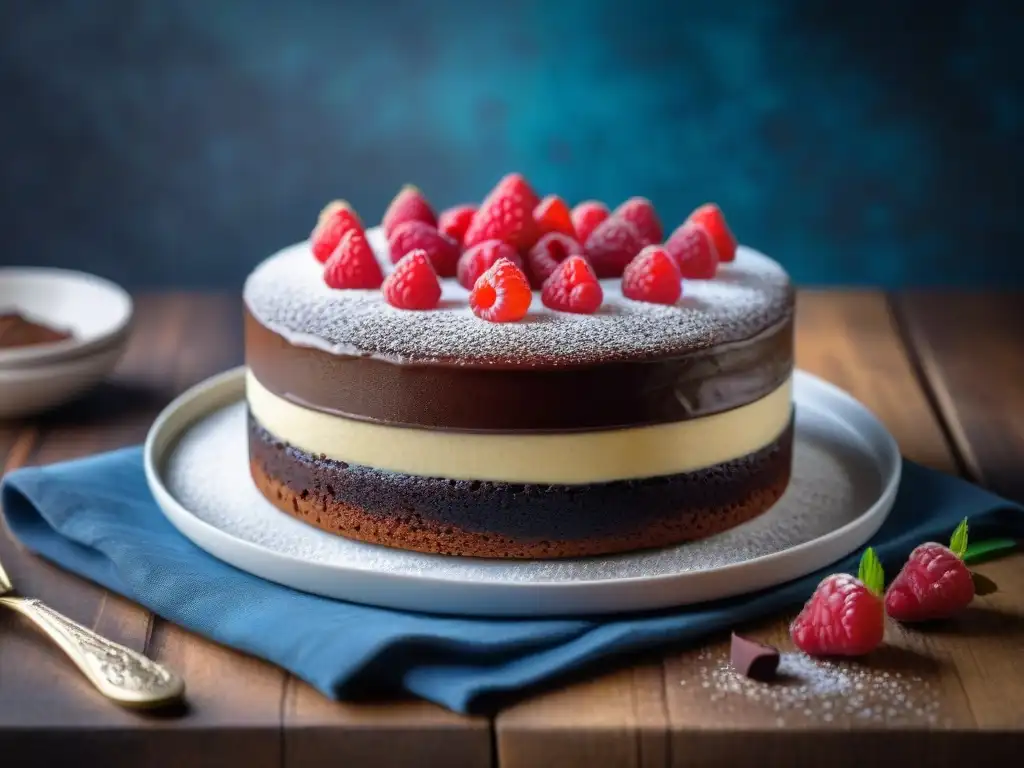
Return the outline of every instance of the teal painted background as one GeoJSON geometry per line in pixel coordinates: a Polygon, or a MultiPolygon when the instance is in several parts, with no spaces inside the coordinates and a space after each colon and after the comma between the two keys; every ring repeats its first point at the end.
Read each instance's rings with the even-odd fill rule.
{"type": "Polygon", "coordinates": [[[503,172],[520,169],[542,190],[615,202],[633,194],[647,195],[671,224],[707,198],[720,202],[741,238],[777,257],[803,284],[956,285],[1024,284],[1024,226],[1016,204],[1024,171],[1021,47],[1023,2],[835,2],[738,0],[706,3],[603,0],[548,2],[206,2],[202,0],[7,0],[0,4],[0,147],[0,225],[5,243],[0,263],[61,265],[90,269],[137,287],[159,285],[236,287],[261,256],[306,235],[322,203],[338,195],[352,201],[367,220],[376,220],[399,185],[414,181],[440,206],[480,197],[503,172]]]}

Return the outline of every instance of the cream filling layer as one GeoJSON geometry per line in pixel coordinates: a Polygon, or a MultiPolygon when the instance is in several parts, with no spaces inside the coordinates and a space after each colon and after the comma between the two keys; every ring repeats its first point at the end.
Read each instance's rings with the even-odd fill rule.
{"type": "Polygon", "coordinates": [[[345,418],[298,406],[268,391],[249,370],[247,374],[247,400],[252,413],[259,423],[277,438],[302,451],[340,461],[416,476],[533,484],[585,484],[654,477],[693,471],[751,454],[775,441],[788,425],[792,414],[792,379],[768,395],[752,403],[725,412],[686,421],[633,428],[558,434],[483,434],[389,426],[345,418]]]}

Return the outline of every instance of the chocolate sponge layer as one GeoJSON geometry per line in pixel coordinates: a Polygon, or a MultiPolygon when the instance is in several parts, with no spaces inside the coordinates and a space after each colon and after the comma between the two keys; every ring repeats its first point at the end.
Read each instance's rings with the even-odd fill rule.
{"type": "Polygon", "coordinates": [[[718,533],[749,520],[767,510],[782,495],[790,478],[793,432],[792,423],[777,440],[753,454],[697,471],[655,478],[583,485],[531,485],[418,477],[313,456],[279,441],[249,416],[250,465],[254,481],[265,496],[281,510],[324,530],[356,540],[423,552],[494,558],[558,558],[606,554],[665,546],[718,533]]]}

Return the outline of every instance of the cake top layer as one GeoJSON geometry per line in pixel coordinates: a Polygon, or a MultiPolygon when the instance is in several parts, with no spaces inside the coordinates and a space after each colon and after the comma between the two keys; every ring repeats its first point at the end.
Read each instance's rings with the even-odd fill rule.
{"type": "MultiPolygon", "coordinates": [[[[306,242],[282,250],[259,265],[245,283],[244,298],[253,317],[294,344],[319,348],[339,354],[374,357],[397,362],[444,362],[469,365],[566,366],[665,358],[750,339],[788,318],[793,310],[793,293],[789,277],[779,264],[754,250],[740,246],[735,262],[723,264],[712,280],[685,280],[681,301],[670,307],[625,299],[618,279],[601,280],[605,300],[595,315],[563,314],[544,307],[536,293],[528,315],[520,322],[497,324],[478,319],[469,308],[468,292],[453,279],[444,280],[440,307],[426,311],[401,310],[387,305],[380,290],[333,290],[323,283],[321,266],[313,256],[306,242]]],[[[367,237],[385,271],[390,267],[387,242],[378,227],[367,232],[367,237]]]]}

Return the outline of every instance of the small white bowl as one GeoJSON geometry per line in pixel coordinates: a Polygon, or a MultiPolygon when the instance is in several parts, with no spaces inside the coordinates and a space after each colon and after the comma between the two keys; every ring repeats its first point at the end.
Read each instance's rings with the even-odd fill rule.
{"type": "Polygon", "coordinates": [[[30,416],[63,404],[82,394],[105,378],[114,368],[127,347],[133,316],[133,302],[125,291],[107,280],[80,272],[45,268],[0,268],[0,312],[13,311],[23,314],[31,320],[72,332],[73,338],[64,341],[9,349],[0,349],[0,419],[30,416]]]}
{"type": "Polygon", "coordinates": [[[31,320],[72,332],[72,338],[57,342],[0,350],[0,371],[22,370],[27,366],[48,365],[93,354],[123,344],[129,335],[133,311],[132,299],[122,288],[102,278],[84,273],[62,269],[9,267],[0,269],[0,311],[19,311],[31,320]]]}

